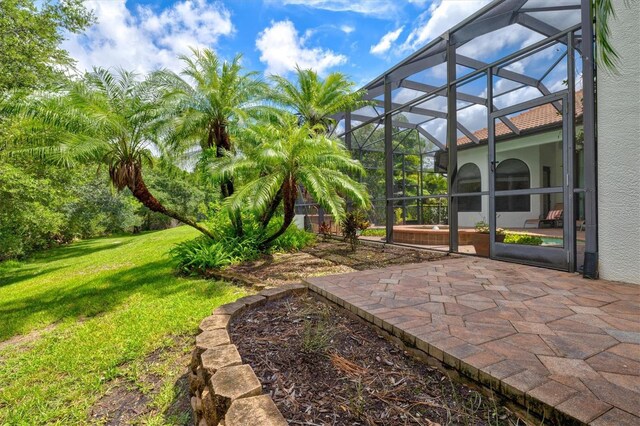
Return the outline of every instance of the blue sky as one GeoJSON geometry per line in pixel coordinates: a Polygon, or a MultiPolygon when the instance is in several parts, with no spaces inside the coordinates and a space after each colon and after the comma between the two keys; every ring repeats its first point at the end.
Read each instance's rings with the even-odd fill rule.
{"type": "Polygon", "coordinates": [[[488,0],[269,0],[179,0],[175,1],[129,0],[86,1],[95,13],[99,22],[81,35],[70,35],[64,46],[78,62],[79,70],[88,69],[93,66],[122,67],[144,73],[160,67],[181,70],[177,56],[188,52],[188,46],[213,48],[223,58],[230,59],[237,53],[243,53],[245,68],[268,75],[273,73],[288,75],[296,65],[317,70],[321,75],[341,70],[360,86],[484,5],[488,0]]]}
{"type": "MultiPolygon", "coordinates": [[[[95,66],[120,67],[144,74],[157,68],[167,68],[179,72],[183,66],[177,56],[189,53],[189,47],[211,48],[225,59],[231,59],[238,53],[243,54],[243,64],[247,70],[256,71],[265,76],[276,74],[291,77],[296,65],[316,70],[321,76],[337,70],[347,74],[357,87],[361,87],[390,67],[490,2],[489,0],[177,0],[87,0],[85,5],[94,10],[98,22],[80,35],[70,35],[64,46],[76,60],[79,72],[95,66]]],[[[542,36],[522,26],[512,25],[474,39],[459,48],[458,53],[480,60],[491,61],[539,40],[542,36]]],[[[531,57],[516,61],[508,66],[509,70],[540,77],[563,51],[561,47],[553,46],[531,57]]],[[[494,94],[504,91],[504,96],[494,100],[500,109],[542,95],[536,87],[525,87],[512,91],[516,82],[498,78],[495,83],[494,94]]],[[[486,127],[486,108],[481,105],[472,105],[458,113],[458,121],[472,131],[486,127]]],[[[410,77],[414,80],[437,85],[445,82],[445,65],[442,64],[410,77]]],[[[543,81],[551,91],[562,89],[567,71],[562,61],[543,81]]],[[[485,79],[479,79],[458,89],[472,95],[486,96],[485,79]]],[[[393,102],[404,103],[423,93],[399,87],[392,94],[393,102]]],[[[424,125],[424,129],[444,141],[446,121],[439,119],[424,125]]],[[[559,29],[576,23],[562,14],[551,12],[544,18],[559,29]]],[[[419,106],[442,111],[446,110],[445,98],[423,101],[419,106]]],[[[552,5],[559,0],[536,0],[537,4],[552,5]]],[[[409,120],[418,119],[410,113],[404,113],[409,120]]]]}

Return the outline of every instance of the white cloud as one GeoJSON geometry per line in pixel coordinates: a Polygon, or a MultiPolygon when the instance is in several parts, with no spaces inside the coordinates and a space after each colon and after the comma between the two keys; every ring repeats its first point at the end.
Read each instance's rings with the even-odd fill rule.
{"type": "Polygon", "coordinates": [[[420,15],[418,26],[412,30],[405,41],[402,45],[403,50],[408,51],[413,51],[439,36],[447,30],[463,20],[491,1],[488,0],[448,1],[441,0],[440,2],[435,2],[430,6],[429,10],[420,15]]]}
{"type": "Polygon", "coordinates": [[[296,65],[304,69],[310,68],[323,75],[329,68],[346,63],[347,57],[329,50],[318,47],[311,48],[306,46],[309,37],[304,36],[300,37],[293,23],[289,20],[274,22],[259,34],[255,44],[261,54],[260,61],[267,64],[265,74],[278,74],[282,75],[294,70],[296,65]]]}
{"type": "Polygon", "coordinates": [[[391,46],[398,38],[404,29],[404,25],[396,30],[386,33],[376,45],[371,46],[370,53],[374,54],[379,55],[383,54],[389,50],[391,46]]]}
{"type": "Polygon", "coordinates": [[[126,0],[105,1],[87,1],[86,6],[94,11],[98,22],[83,34],[70,34],[63,45],[78,62],[78,69],[82,71],[96,66],[111,67],[119,67],[143,73],[162,67],[178,70],[182,68],[182,63],[176,59],[179,54],[189,54],[189,47],[214,47],[221,36],[233,34],[233,27],[229,11],[222,4],[205,0],[188,0],[180,1],[158,13],[148,7],[138,6],[134,14],[127,6],[126,0]]]}
{"type": "Polygon", "coordinates": [[[345,34],[349,34],[355,31],[355,27],[354,26],[345,24],[345,25],[340,26],[340,30],[344,32],[345,34]]]}
{"type": "MultiPolygon", "coordinates": [[[[508,47],[510,52],[512,52],[529,45],[542,39],[541,35],[531,30],[520,25],[511,25],[480,36],[470,41],[457,50],[460,54],[481,60],[487,62],[499,58],[494,58],[491,56],[508,47]]],[[[526,65],[526,63],[518,65],[514,65],[514,69],[526,65]]]]}
{"type": "MultiPolygon", "coordinates": [[[[344,0],[267,0],[268,3],[278,3],[284,5],[296,5],[325,10],[339,12],[351,12],[388,19],[394,19],[403,6],[403,2],[395,0],[368,0],[364,1],[344,0]]],[[[425,0],[411,0],[410,3],[423,4],[425,0]]]]}

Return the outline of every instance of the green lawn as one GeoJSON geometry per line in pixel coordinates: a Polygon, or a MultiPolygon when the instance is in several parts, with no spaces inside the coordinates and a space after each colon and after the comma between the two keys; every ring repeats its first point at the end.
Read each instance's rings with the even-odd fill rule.
{"type": "Polygon", "coordinates": [[[183,424],[185,414],[168,409],[180,396],[176,382],[184,372],[178,365],[189,349],[199,321],[215,307],[244,295],[238,288],[217,282],[175,276],[167,252],[174,244],[197,236],[196,232],[186,226],[174,229],[133,236],[111,237],[85,241],[41,253],[28,261],[0,263],[0,343],[16,335],[32,334],[26,342],[0,345],[0,424],[57,424],[66,425],[94,423],[90,414],[95,403],[113,386],[124,383],[147,395],[151,409],[138,421],[145,424],[183,424]],[[155,377],[162,382],[152,393],[149,387],[148,377],[155,377]]]}

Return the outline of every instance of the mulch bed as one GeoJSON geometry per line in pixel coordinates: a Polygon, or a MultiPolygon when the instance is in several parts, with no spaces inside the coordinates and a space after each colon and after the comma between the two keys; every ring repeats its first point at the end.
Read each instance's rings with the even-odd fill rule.
{"type": "Polygon", "coordinates": [[[319,258],[350,267],[356,270],[364,270],[382,268],[394,265],[412,263],[416,263],[438,259],[449,255],[446,253],[415,249],[398,246],[369,243],[362,241],[358,246],[355,252],[351,250],[349,244],[337,239],[331,239],[327,241],[320,240],[314,246],[303,249],[305,252],[319,258]]]}
{"type": "Polygon", "coordinates": [[[355,271],[382,268],[394,265],[429,261],[441,258],[448,254],[388,245],[364,243],[360,244],[355,252],[351,250],[350,245],[338,239],[331,239],[327,241],[318,241],[314,246],[308,247],[297,253],[278,253],[271,255],[266,255],[256,260],[230,266],[221,271],[217,270],[207,271],[207,276],[257,287],[262,286],[272,287],[299,282],[303,279],[309,277],[346,273],[355,271]]]}
{"type": "Polygon", "coordinates": [[[493,399],[489,399],[466,386],[452,381],[438,370],[412,358],[378,334],[375,329],[339,309],[307,296],[285,298],[247,311],[231,322],[230,333],[245,362],[251,365],[262,382],[264,391],[270,395],[289,423],[295,425],[461,425],[524,425],[524,422],[493,399]]]}

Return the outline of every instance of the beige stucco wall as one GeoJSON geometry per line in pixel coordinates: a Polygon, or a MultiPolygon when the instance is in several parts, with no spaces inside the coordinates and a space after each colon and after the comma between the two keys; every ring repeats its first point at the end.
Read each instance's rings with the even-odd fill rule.
{"type": "Polygon", "coordinates": [[[608,74],[602,70],[598,71],[597,86],[597,108],[598,140],[597,144],[598,190],[599,262],[601,278],[640,284],[640,13],[640,2],[632,0],[625,6],[624,0],[613,0],[614,8],[617,12],[617,19],[611,23],[612,43],[621,57],[618,75],[608,74]]]}
{"type": "MultiPolygon", "coordinates": [[[[501,161],[511,158],[522,160],[530,169],[531,188],[542,188],[542,166],[550,166],[553,174],[551,186],[561,186],[562,180],[562,152],[559,143],[561,139],[561,131],[555,130],[540,134],[525,136],[508,141],[499,142],[496,146],[496,160],[501,161]]],[[[478,166],[481,176],[481,191],[489,191],[488,150],[487,144],[458,151],[458,168],[467,163],[473,163],[478,166]]],[[[504,228],[522,228],[525,220],[539,218],[542,212],[542,198],[538,195],[531,195],[531,210],[527,212],[499,212],[497,219],[497,227],[504,228]]],[[[460,227],[473,227],[479,220],[489,221],[489,196],[482,196],[482,212],[459,212],[458,219],[460,227]]],[[[551,202],[551,206],[562,202],[562,194],[553,194],[551,202]]]]}

